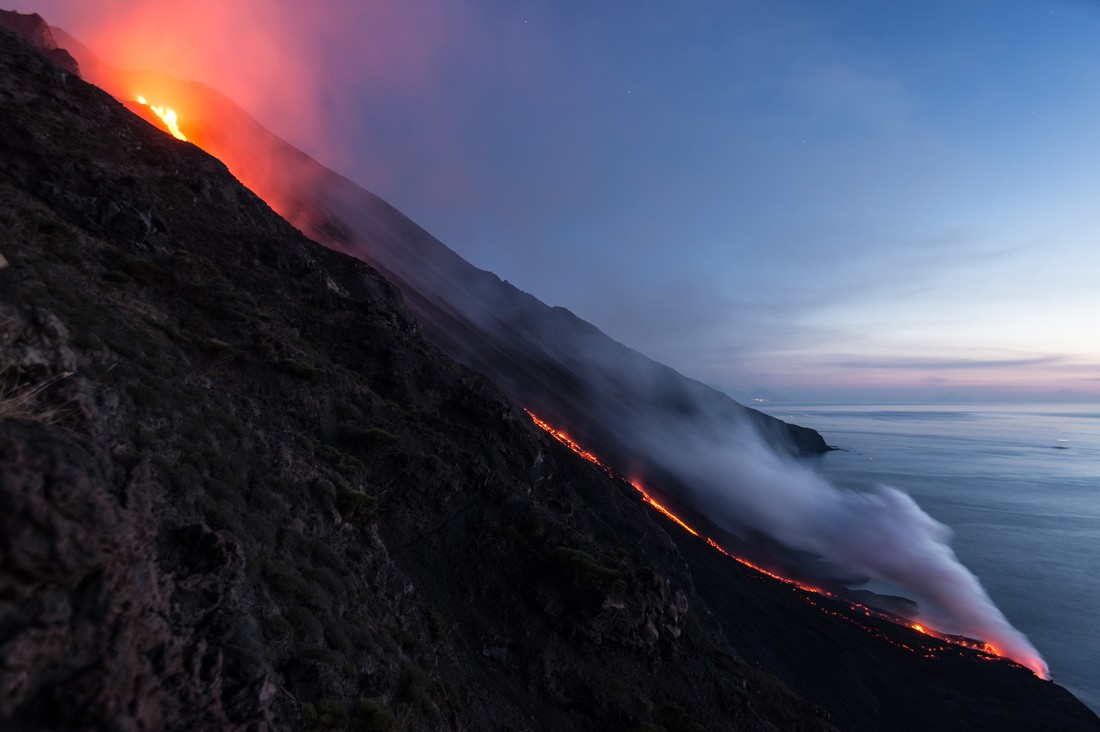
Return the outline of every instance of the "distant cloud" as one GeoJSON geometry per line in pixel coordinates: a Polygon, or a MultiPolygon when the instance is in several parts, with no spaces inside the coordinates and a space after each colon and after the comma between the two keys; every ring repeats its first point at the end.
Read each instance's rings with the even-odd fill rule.
{"type": "Polygon", "coordinates": [[[855,358],[829,362],[825,365],[834,367],[867,369],[944,370],[1015,368],[1019,367],[1056,364],[1064,360],[1065,356],[1040,356],[1027,358],[1005,359],[926,358],[855,358]]]}

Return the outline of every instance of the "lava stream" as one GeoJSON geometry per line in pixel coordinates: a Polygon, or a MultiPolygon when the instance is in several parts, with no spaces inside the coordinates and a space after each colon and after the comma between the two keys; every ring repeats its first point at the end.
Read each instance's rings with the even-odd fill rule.
{"type": "Polygon", "coordinates": [[[138,96],[135,100],[139,103],[146,106],[159,117],[170,133],[179,140],[187,141],[187,137],[183,134],[178,125],[177,113],[172,109],[162,106],[150,104],[143,96],[138,96]]]}
{"type": "Polygon", "coordinates": [[[702,539],[711,547],[722,554],[755,571],[807,593],[804,599],[825,613],[853,623],[870,633],[896,646],[915,653],[922,652],[928,657],[953,650],[948,646],[918,649],[893,640],[875,628],[861,624],[852,618],[829,609],[813,600],[811,595],[820,595],[842,604],[860,615],[886,621],[912,629],[923,635],[937,639],[953,646],[966,648],[980,654],[985,658],[992,658],[1026,668],[1003,655],[998,648],[990,644],[940,632],[920,623],[912,622],[833,593],[777,574],[729,552],[715,540],[701,534],[673,512],[654,498],[637,481],[627,480],[602,462],[592,453],[583,448],[565,433],[541,419],[529,410],[525,410],[536,425],[581,457],[600,468],[610,477],[627,482],[641,494],[643,501],[692,535],[702,539]]]}

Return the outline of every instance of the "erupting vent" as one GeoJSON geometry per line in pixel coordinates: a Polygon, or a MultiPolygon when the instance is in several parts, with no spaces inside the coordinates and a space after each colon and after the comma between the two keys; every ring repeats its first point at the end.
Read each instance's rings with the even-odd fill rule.
{"type": "Polygon", "coordinates": [[[643,501],[690,534],[703,540],[716,551],[753,570],[790,586],[801,593],[802,599],[827,614],[849,622],[893,645],[928,658],[935,658],[945,654],[959,653],[959,647],[975,651],[984,659],[1001,661],[1026,668],[1006,657],[993,645],[961,636],[942,633],[926,626],[854,601],[832,592],[776,574],[728,551],[712,538],[703,535],[658,501],[636,481],[628,480],[603,463],[592,453],[584,449],[567,435],[525,409],[535,424],[578,455],[602,469],[611,478],[626,482],[641,494],[643,501]],[[874,626],[860,622],[860,617],[882,620],[909,628],[927,637],[942,641],[945,645],[923,643],[908,645],[890,637],[874,626]],[[849,608],[849,612],[839,612],[834,608],[816,600],[820,595],[849,608]]]}

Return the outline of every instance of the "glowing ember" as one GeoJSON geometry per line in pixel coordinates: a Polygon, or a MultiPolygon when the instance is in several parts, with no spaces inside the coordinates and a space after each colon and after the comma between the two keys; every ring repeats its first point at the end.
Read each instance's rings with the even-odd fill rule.
{"type": "MultiPolygon", "coordinates": [[[[804,592],[803,599],[827,614],[857,625],[866,631],[900,648],[932,658],[945,653],[959,652],[951,646],[966,648],[979,653],[985,658],[999,660],[1019,665],[1002,655],[999,649],[990,644],[972,640],[961,636],[949,635],[853,601],[824,590],[778,575],[728,551],[712,538],[703,536],[674,513],[655,499],[637,481],[625,481],[641,494],[643,501],[692,535],[702,539],[715,550],[749,568],[804,592]],[[938,639],[949,645],[917,648],[897,642],[872,625],[866,625],[849,615],[839,613],[812,600],[813,595],[823,596],[846,606],[864,617],[877,619],[908,627],[927,637],[938,639]]],[[[534,423],[572,451],[603,470],[609,477],[619,480],[625,480],[616,472],[604,464],[592,453],[584,449],[566,434],[552,426],[526,409],[534,423]]]]}
{"type": "Polygon", "coordinates": [[[137,96],[137,102],[147,107],[157,115],[162,121],[170,133],[175,137],[183,141],[187,141],[186,137],[179,128],[177,118],[177,113],[172,109],[162,106],[149,104],[143,96],[137,96]]]}

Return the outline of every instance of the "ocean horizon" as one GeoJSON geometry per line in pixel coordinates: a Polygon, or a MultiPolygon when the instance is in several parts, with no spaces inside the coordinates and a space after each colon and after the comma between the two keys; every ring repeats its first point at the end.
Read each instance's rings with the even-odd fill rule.
{"type": "Polygon", "coordinates": [[[1100,601],[1100,457],[1100,404],[1044,403],[818,403],[770,402],[751,406],[789,422],[816,429],[835,450],[814,459],[819,472],[839,487],[863,492],[885,484],[909,493],[928,514],[953,530],[952,547],[962,563],[975,574],[1009,621],[1029,638],[1049,664],[1052,678],[1100,714],[1100,635],[1095,630],[1095,611],[1100,601]]]}

